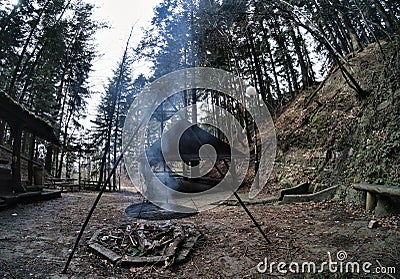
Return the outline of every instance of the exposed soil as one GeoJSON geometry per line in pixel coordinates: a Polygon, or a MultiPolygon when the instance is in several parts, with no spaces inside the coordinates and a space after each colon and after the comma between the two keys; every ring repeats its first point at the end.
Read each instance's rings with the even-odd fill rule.
{"type": "MultiPolygon", "coordinates": [[[[275,266],[273,275],[268,272],[264,274],[257,273],[256,265],[266,257],[271,262],[285,261],[286,263],[312,261],[318,264],[328,260],[328,251],[335,262],[338,251],[345,251],[348,257],[343,261],[371,262],[371,270],[379,266],[396,268],[397,273],[386,278],[400,278],[400,215],[379,220],[380,224],[377,228],[369,229],[368,225],[373,216],[342,202],[333,202],[278,205],[253,205],[248,207],[272,240],[272,245],[268,245],[253,225],[242,208],[237,206],[221,206],[188,218],[175,221],[195,224],[204,235],[186,261],[176,266],[165,268],[162,264],[143,267],[122,268],[118,265],[113,265],[90,251],[86,243],[97,229],[134,220],[125,216],[124,209],[132,203],[141,199],[139,195],[126,192],[122,193],[105,193],[90,222],[68,271],[68,275],[60,274],[82,223],[97,193],[81,192],[77,193],[64,193],[61,199],[22,206],[0,212],[0,276],[4,278],[274,278],[279,275],[275,266]]],[[[284,275],[285,278],[363,278],[384,278],[383,274],[335,274],[325,273],[306,275],[284,275]]]]}
{"type": "MultiPolygon", "coordinates": [[[[341,202],[308,203],[280,205],[249,205],[249,209],[262,225],[273,244],[267,244],[241,207],[224,205],[188,218],[176,220],[177,223],[193,223],[204,235],[197,243],[193,252],[187,260],[175,266],[151,265],[140,267],[122,268],[119,264],[113,265],[89,250],[87,246],[88,241],[96,230],[109,226],[117,226],[134,220],[125,216],[125,208],[141,199],[139,195],[126,192],[105,194],[94,214],[82,239],[66,275],[60,274],[83,222],[95,198],[97,193],[81,192],[77,193],[65,193],[61,199],[0,211],[0,276],[4,278],[278,278],[400,278],[400,215],[378,219],[357,207],[341,202]],[[342,263],[342,270],[331,274],[326,265],[322,274],[294,274],[289,271],[289,264],[295,271],[295,263],[314,262],[318,270],[329,260],[342,263]],[[355,272],[347,273],[346,264],[371,262],[367,269],[373,272],[382,267],[391,268],[387,274],[355,272]],[[286,274],[278,272],[277,263],[270,271],[260,275],[256,266],[266,258],[271,262],[286,262],[286,274]],[[371,229],[367,227],[371,220],[378,220],[378,226],[371,229]],[[338,261],[338,256],[346,256],[342,261],[338,261]]],[[[257,198],[266,198],[276,194],[278,189],[293,186],[301,182],[310,181],[315,191],[333,185],[349,186],[352,182],[364,182],[397,185],[399,181],[400,135],[399,128],[400,91],[398,79],[400,61],[399,48],[384,65],[379,62],[379,48],[373,45],[350,61],[356,70],[355,75],[371,94],[366,100],[359,100],[338,71],[334,71],[316,95],[315,88],[298,96],[275,120],[278,142],[277,159],[268,184],[257,198]]]]}
{"type": "Polygon", "coordinates": [[[290,102],[274,120],[277,136],[278,149],[277,156],[271,178],[275,182],[279,184],[281,188],[294,186],[305,181],[310,181],[317,190],[339,185],[347,187],[352,183],[365,183],[391,185],[399,185],[400,153],[400,49],[398,43],[383,43],[383,48],[388,57],[385,62],[382,57],[382,53],[377,44],[372,44],[352,57],[348,57],[349,62],[346,66],[365,90],[369,92],[368,96],[364,99],[358,98],[354,90],[350,88],[342,74],[338,69],[333,69],[324,82],[319,86],[308,88],[300,93],[295,99],[290,102]]]}

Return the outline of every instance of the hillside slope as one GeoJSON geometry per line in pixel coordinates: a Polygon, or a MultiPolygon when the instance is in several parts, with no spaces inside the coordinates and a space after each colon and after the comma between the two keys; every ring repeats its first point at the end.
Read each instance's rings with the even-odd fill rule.
{"type": "Polygon", "coordinates": [[[365,90],[369,92],[368,96],[364,99],[359,99],[354,91],[348,85],[339,70],[334,70],[318,88],[313,88],[301,94],[285,108],[275,121],[278,141],[278,148],[276,164],[272,176],[272,181],[283,187],[288,187],[304,181],[310,181],[316,190],[336,185],[348,186],[354,182],[380,183],[390,185],[400,185],[400,63],[399,42],[382,43],[383,53],[377,44],[370,45],[350,59],[347,67],[365,90]]]}

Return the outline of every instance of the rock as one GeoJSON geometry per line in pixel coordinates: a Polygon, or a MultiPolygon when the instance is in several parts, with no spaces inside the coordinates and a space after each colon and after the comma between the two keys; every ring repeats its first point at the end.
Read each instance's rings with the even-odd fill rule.
{"type": "Polygon", "coordinates": [[[382,102],[382,103],[378,105],[377,110],[380,111],[385,109],[391,104],[390,101],[386,101],[382,102]]]}
{"type": "Polygon", "coordinates": [[[369,230],[370,229],[373,229],[379,227],[379,222],[375,220],[371,220],[368,225],[369,230]]]}
{"type": "Polygon", "coordinates": [[[377,198],[377,204],[375,208],[375,216],[378,217],[383,217],[390,216],[392,211],[391,206],[389,199],[389,198],[381,196],[377,198]]]}

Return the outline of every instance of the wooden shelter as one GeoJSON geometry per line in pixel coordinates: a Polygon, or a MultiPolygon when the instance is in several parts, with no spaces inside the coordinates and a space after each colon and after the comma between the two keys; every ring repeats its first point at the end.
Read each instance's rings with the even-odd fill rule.
{"type": "MultiPolygon", "coordinates": [[[[217,160],[229,159],[231,155],[231,146],[219,139],[197,125],[193,125],[186,120],[182,120],[177,123],[169,130],[165,134],[163,138],[165,150],[173,150],[173,145],[175,145],[180,131],[184,130],[184,131],[179,139],[179,154],[171,153],[166,154],[169,160],[180,161],[181,159],[185,162],[196,162],[200,161],[199,152],[201,147],[206,144],[211,145],[216,151],[217,160]]],[[[162,150],[161,138],[159,139],[146,150],[147,158],[152,162],[163,162],[164,160],[162,150]]]]}
{"type": "Polygon", "coordinates": [[[56,136],[52,127],[46,122],[25,108],[4,92],[0,92],[0,118],[7,122],[10,126],[11,134],[13,138],[12,151],[12,160],[11,164],[12,178],[12,190],[16,192],[23,192],[24,190],[21,184],[21,146],[22,132],[27,131],[49,142],[59,145],[59,141],[56,136]]]}

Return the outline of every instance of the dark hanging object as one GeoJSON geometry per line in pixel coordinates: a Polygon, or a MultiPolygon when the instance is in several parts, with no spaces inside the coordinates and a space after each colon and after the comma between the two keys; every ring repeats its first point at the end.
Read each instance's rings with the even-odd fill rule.
{"type": "Polygon", "coordinates": [[[182,120],[169,129],[164,135],[162,140],[160,139],[146,149],[146,155],[150,162],[150,164],[157,162],[164,161],[161,142],[163,141],[164,149],[167,150],[172,150],[172,145],[176,144],[177,136],[182,129],[185,129],[179,140],[179,154],[168,154],[168,160],[181,161],[181,158],[186,163],[200,160],[199,153],[201,147],[207,144],[213,146],[216,152],[217,160],[228,159],[231,157],[231,150],[230,145],[219,139],[197,125],[193,125],[186,121],[182,120]],[[187,129],[183,128],[187,127],[187,129]]]}
{"type": "MultiPolygon", "coordinates": [[[[150,202],[143,202],[141,203],[133,204],[127,207],[125,210],[126,215],[133,218],[149,220],[164,220],[177,219],[189,217],[194,215],[199,212],[190,212],[190,213],[170,211],[160,207],[150,202]]],[[[174,209],[181,209],[181,211],[188,211],[188,208],[178,208],[183,206],[173,205],[174,209]]]]}

